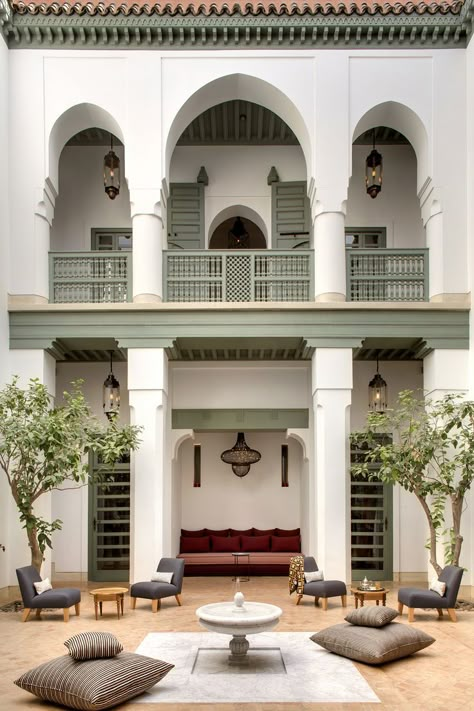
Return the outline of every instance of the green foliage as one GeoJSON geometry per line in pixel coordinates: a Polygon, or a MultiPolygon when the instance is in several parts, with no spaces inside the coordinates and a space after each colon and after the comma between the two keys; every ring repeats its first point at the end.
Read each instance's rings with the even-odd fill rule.
{"type": "MultiPolygon", "coordinates": [[[[71,392],[63,392],[64,405],[55,408],[45,386],[36,379],[31,379],[27,389],[20,388],[17,376],[0,393],[0,466],[7,478],[32,550],[33,563],[37,566],[47,547],[51,547],[51,534],[61,528],[62,523],[59,519],[49,522],[34,514],[34,503],[41,495],[56,489],[63,489],[86,484],[89,479],[88,453],[95,452],[105,468],[114,463],[125,453],[138,447],[140,427],[128,426],[119,427],[115,421],[102,423],[93,415],[81,391],[82,380],[73,381],[71,392]]],[[[99,471],[98,478],[104,475],[99,471]]]]}
{"type": "Polygon", "coordinates": [[[436,541],[442,536],[445,547],[445,561],[458,565],[462,542],[460,526],[465,494],[471,487],[474,476],[474,402],[463,400],[458,394],[448,394],[438,400],[407,390],[400,393],[397,407],[384,413],[368,413],[366,430],[352,434],[352,442],[359,450],[358,462],[353,465],[352,471],[356,474],[370,478],[377,478],[386,483],[398,484],[416,495],[423,507],[430,527],[430,539],[428,545],[434,567],[439,570],[436,558],[436,541]],[[452,525],[446,525],[446,515],[447,503],[451,508],[452,525]],[[379,433],[392,433],[392,441],[382,437],[379,433]]]}

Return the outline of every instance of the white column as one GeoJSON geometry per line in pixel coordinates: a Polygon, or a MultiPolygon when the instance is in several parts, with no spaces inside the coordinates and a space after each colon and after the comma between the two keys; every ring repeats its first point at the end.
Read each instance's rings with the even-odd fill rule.
{"type": "Polygon", "coordinates": [[[443,295],[445,291],[444,284],[444,261],[443,257],[444,253],[443,234],[443,220],[441,211],[430,216],[425,225],[426,235],[426,242],[428,249],[429,271],[429,296],[430,300],[435,301],[443,300],[443,295]]]}
{"type": "Polygon", "coordinates": [[[315,300],[324,302],[331,301],[345,301],[346,293],[345,235],[344,231],[345,217],[342,212],[322,212],[315,218],[314,233],[315,273],[315,300]]]}
{"type": "Polygon", "coordinates": [[[162,254],[163,245],[162,236],[163,228],[161,214],[161,206],[159,200],[159,191],[155,189],[148,189],[130,188],[131,211],[133,234],[133,301],[141,303],[152,303],[161,302],[163,293],[162,254]]]}
{"type": "Polygon", "coordinates": [[[34,237],[32,253],[34,276],[34,280],[31,286],[31,292],[28,296],[33,303],[43,303],[49,301],[49,260],[50,238],[50,224],[48,220],[45,216],[35,213],[34,218],[34,237]]]}
{"type": "MultiPolygon", "coordinates": [[[[451,349],[436,349],[424,358],[423,372],[424,378],[424,388],[432,399],[441,398],[448,393],[457,393],[461,395],[467,395],[469,388],[469,350],[451,349]]],[[[466,508],[463,513],[461,533],[464,539],[461,553],[462,559],[460,563],[468,568],[463,577],[463,585],[474,585],[474,572],[470,564],[474,558],[474,536],[473,517],[470,504],[473,500],[472,492],[468,492],[466,499],[466,508]]],[[[439,543],[438,552],[438,560],[443,561],[442,543],[439,543]]],[[[429,576],[433,577],[433,570],[427,561],[429,576]]],[[[427,527],[425,522],[425,531],[427,527]]]]}
{"type": "Polygon", "coordinates": [[[315,498],[310,503],[310,518],[314,523],[316,538],[316,550],[307,553],[314,553],[319,567],[323,570],[326,579],[338,579],[350,582],[351,578],[350,535],[350,513],[349,478],[350,458],[349,450],[350,416],[353,365],[351,349],[329,349],[316,349],[312,361],[312,389],[314,420],[315,498]]]}
{"type": "MultiPolygon", "coordinates": [[[[36,378],[45,385],[53,398],[55,397],[55,359],[43,350],[15,350],[10,352],[10,368],[11,376],[19,376],[18,385],[23,388],[27,388],[31,378],[36,378]]],[[[15,568],[31,564],[31,554],[26,533],[19,520],[19,513],[8,488],[8,515],[9,541],[3,541],[9,552],[8,560],[10,565],[8,576],[10,585],[17,585],[15,568]]],[[[53,520],[52,493],[42,495],[35,503],[34,508],[36,513],[49,521],[53,520]]],[[[52,552],[48,547],[45,552],[45,559],[42,565],[41,572],[42,578],[51,577],[51,565],[54,558],[54,539],[52,552]]]]}
{"type": "Polygon", "coordinates": [[[171,469],[169,451],[169,438],[167,434],[170,428],[168,406],[168,366],[166,354],[163,349],[128,349],[128,377],[131,424],[142,426],[140,447],[132,454],[131,469],[131,518],[130,581],[135,582],[149,579],[159,560],[164,555],[169,555],[171,543],[171,469]]]}

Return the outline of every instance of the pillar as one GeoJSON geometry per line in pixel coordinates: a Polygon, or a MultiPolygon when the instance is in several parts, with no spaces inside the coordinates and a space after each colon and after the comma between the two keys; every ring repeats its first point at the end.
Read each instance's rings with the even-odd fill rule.
{"type": "Polygon", "coordinates": [[[346,268],[345,245],[345,215],[341,212],[323,212],[316,216],[314,227],[315,277],[315,300],[324,302],[333,301],[345,301],[346,295],[346,268]]]}
{"type": "Polygon", "coordinates": [[[444,285],[444,276],[443,272],[445,267],[443,256],[444,252],[443,243],[443,221],[441,212],[437,212],[429,217],[425,225],[426,235],[426,242],[428,249],[429,271],[429,298],[433,301],[442,301],[445,290],[444,285]]]}
{"type": "MultiPolygon", "coordinates": [[[[432,399],[438,399],[449,393],[457,393],[461,395],[467,395],[469,388],[469,351],[458,349],[437,349],[428,354],[424,359],[423,371],[424,375],[424,389],[432,399]]],[[[461,532],[464,539],[461,554],[461,565],[465,565],[467,569],[464,574],[462,584],[474,586],[474,573],[471,565],[474,559],[474,519],[471,505],[474,499],[472,490],[465,497],[465,508],[462,518],[462,527],[461,532]]],[[[438,562],[443,560],[442,544],[438,543],[438,562]]],[[[433,569],[428,565],[428,579],[433,578],[433,569]]]]}
{"type": "Polygon", "coordinates": [[[168,366],[167,357],[163,349],[128,349],[128,377],[131,424],[142,426],[140,446],[131,457],[131,504],[130,583],[148,579],[161,557],[170,553],[171,507],[170,457],[167,433],[170,428],[168,405],[168,366]]]}
{"type": "Polygon", "coordinates": [[[130,189],[133,238],[133,301],[139,303],[152,303],[161,302],[163,298],[162,237],[163,229],[161,215],[161,208],[154,191],[143,191],[130,189]]]}
{"type": "Polygon", "coordinates": [[[349,489],[350,449],[349,445],[351,392],[352,388],[352,349],[316,349],[312,361],[312,390],[314,421],[314,486],[310,488],[310,519],[313,523],[313,534],[310,539],[317,548],[307,552],[315,554],[319,568],[323,570],[326,579],[351,580],[350,529],[350,500],[349,489]]]}
{"type": "MultiPolygon", "coordinates": [[[[54,399],[55,395],[55,359],[43,350],[16,350],[10,352],[10,381],[13,376],[19,376],[18,385],[26,389],[31,378],[36,378],[47,387],[49,392],[54,399]]],[[[8,575],[9,585],[17,585],[15,569],[24,566],[31,564],[31,555],[26,534],[19,519],[19,514],[9,488],[5,492],[6,498],[1,500],[1,516],[5,505],[8,524],[8,540],[0,541],[5,545],[8,564],[8,575]]],[[[54,517],[52,502],[52,492],[40,496],[34,506],[36,512],[50,522],[54,517]]],[[[53,541],[53,552],[48,547],[45,552],[45,558],[41,570],[41,576],[51,578],[51,566],[54,559],[54,538],[53,541]]]]}

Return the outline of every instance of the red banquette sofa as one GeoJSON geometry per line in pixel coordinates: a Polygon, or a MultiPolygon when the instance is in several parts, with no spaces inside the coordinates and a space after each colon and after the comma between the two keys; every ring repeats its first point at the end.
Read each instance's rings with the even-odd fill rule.
{"type": "MultiPolygon", "coordinates": [[[[264,530],[253,528],[245,530],[230,529],[216,530],[204,528],[196,531],[181,529],[179,557],[185,560],[185,576],[234,575],[236,562],[233,553],[240,552],[248,554],[248,572],[252,575],[288,575],[290,558],[301,553],[300,528],[290,530],[277,528],[264,530]]],[[[247,572],[247,558],[241,558],[242,573],[247,572]]]]}

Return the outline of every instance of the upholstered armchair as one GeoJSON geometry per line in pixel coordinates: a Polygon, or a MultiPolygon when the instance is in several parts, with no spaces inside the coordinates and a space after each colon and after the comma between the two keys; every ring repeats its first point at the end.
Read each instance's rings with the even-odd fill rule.
{"type": "MultiPolygon", "coordinates": [[[[305,578],[303,593],[297,596],[296,604],[298,605],[304,595],[312,595],[315,599],[314,604],[317,605],[321,597],[322,603],[322,608],[326,611],[328,607],[328,598],[340,596],[343,607],[346,607],[347,595],[347,590],[346,585],[343,581],[335,580],[315,580],[307,583],[305,578]]],[[[315,573],[319,571],[315,558],[311,556],[304,556],[304,573],[315,573]]]]}
{"type": "Polygon", "coordinates": [[[34,583],[38,583],[42,580],[37,570],[32,565],[16,569],[17,577],[24,606],[22,621],[26,622],[32,609],[36,609],[36,618],[40,617],[42,609],[49,608],[62,608],[65,623],[69,621],[69,608],[74,604],[76,615],[80,615],[80,609],[81,593],[79,589],[71,588],[54,588],[43,592],[39,594],[36,590],[34,583]]]}
{"type": "Polygon", "coordinates": [[[167,597],[174,596],[179,606],[181,606],[180,593],[181,593],[184,571],[185,562],[183,559],[171,558],[162,558],[158,564],[156,577],[164,580],[155,580],[133,583],[130,589],[130,605],[133,610],[136,606],[136,598],[142,598],[152,600],[152,612],[156,612],[161,606],[161,600],[167,597]],[[170,578],[170,582],[165,582],[166,578],[170,578]]]}
{"type": "Polygon", "coordinates": [[[408,622],[414,622],[414,608],[432,608],[437,609],[439,617],[443,617],[443,610],[446,609],[451,620],[456,623],[455,605],[463,573],[463,569],[461,567],[449,565],[443,569],[438,579],[441,582],[446,584],[446,589],[444,595],[440,596],[437,592],[428,589],[410,588],[400,588],[398,594],[398,611],[402,615],[404,604],[408,609],[408,622]]]}

